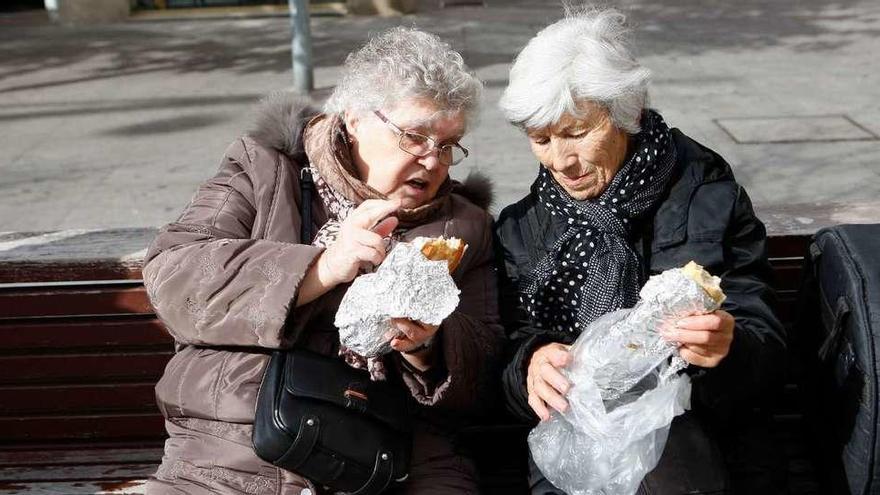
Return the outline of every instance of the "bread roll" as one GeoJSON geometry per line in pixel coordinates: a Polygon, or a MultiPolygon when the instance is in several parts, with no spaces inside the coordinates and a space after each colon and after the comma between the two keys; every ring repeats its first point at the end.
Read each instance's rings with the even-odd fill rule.
{"type": "Polygon", "coordinates": [[[452,273],[458,266],[467,246],[461,239],[440,237],[434,238],[420,238],[415,239],[414,243],[418,246],[425,257],[430,260],[437,261],[445,260],[448,264],[449,272],[452,273]]]}
{"type": "Polygon", "coordinates": [[[720,305],[724,301],[726,297],[720,286],[721,279],[717,276],[713,276],[700,265],[693,261],[691,261],[682,268],[684,274],[695,281],[710,297],[720,305]]]}

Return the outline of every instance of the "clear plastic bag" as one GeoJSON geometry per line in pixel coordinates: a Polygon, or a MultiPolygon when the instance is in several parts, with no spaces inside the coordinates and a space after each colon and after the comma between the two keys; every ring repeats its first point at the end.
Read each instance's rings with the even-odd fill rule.
{"type": "Polygon", "coordinates": [[[687,315],[712,312],[721,305],[679,269],[672,269],[651,278],[640,293],[640,301],[634,308],[610,313],[592,322],[571,347],[572,362],[563,372],[573,385],[566,396],[570,406],[564,414],[553,412],[550,420],[537,425],[529,435],[529,445],[536,465],[551,483],[572,495],[622,495],[635,493],[643,477],[657,465],[664,448],[672,420],[690,407],[691,382],[687,375],[675,373],[687,365],[677,354],[677,347],[663,340],[657,331],[662,325],[687,315]]]}

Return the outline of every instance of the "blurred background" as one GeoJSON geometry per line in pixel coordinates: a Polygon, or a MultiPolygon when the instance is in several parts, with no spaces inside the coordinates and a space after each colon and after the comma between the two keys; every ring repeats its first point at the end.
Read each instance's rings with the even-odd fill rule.
{"type": "MultiPolygon", "coordinates": [[[[159,226],[174,219],[200,183],[214,173],[226,146],[249,127],[253,105],[265,92],[292,87],[290,21],[287,1],[227,0],[4,0],[0,12],[0,232],[159,226]]],[[[782,207],[795,212],[819,203],[875,206],[880,187],[880,3],[875,0],[739,0],[623,0],[607,2],[630,15],[641,61],[653,71],[652,102],[669,123],[727,158],[760,212],[782,207]]],[[[496,107],[513,57],[536,31],[563,15],[560,1],[490,0],[335,0],[310,2],[315,98],[319,105],[333,87],[346,54],[383,28],[409,24],[439,34],[457,48],[487,86],[482,116],[464,142],[473,155],[452,171],[459,179],[475,168],[489,174],[496,187],[495,211],[525,194],[538,169],[521,132],[506,123],[496,107]]]]}

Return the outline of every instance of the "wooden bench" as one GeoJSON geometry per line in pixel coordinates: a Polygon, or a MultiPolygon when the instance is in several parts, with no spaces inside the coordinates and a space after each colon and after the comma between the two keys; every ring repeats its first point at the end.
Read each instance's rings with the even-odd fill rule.
{"type": "MultiPolygon", "coordinates": [[[[123,229],[103,231],[66,231],[40,234],[0,233],[0,494],[27,493],[143,493],[143,483],[160,462],[165,434],[162,418],[155,406],[153,388],[173,352],[172,341],[154,316],[141,282],[140,267],[145,247],[156,233],[151,229],[123,229]]],[[[793,320],[803,261],[812,232],[829,224],[880,221],[880,205],[802,205],[759,212],[770,231],[769,250],[779,302],[776,312],[788,326],[793,320]]],[[[524,455],[498,456],[502,453],[524,452],[523,429],[501,425],[470,430],[468,443],[482,464],[486,493],[511,494],[524,489],[524,455]]],[[[788,457],[791,494],[818,493],[799,406],[796,362],[789,383],[776,410],[777,433],[788,457]]]]}
{"type": "Polygon", "coordinates": [[[144,247],[155,234],[155,230],[134,229],[103,231],[69,231],[41,234],[0,234],[0,493],[141,493],[144,480],[153,473],[161,456],[165,433],[162,418],[156,409],[153,388],[173,350],[173,343],[153,313],[141,281],[140,268],[144,247]]]}

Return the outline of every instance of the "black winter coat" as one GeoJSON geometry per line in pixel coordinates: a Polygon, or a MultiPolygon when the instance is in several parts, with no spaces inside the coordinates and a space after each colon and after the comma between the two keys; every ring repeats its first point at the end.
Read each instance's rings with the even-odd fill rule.
{"type": "MultiPolygon", "coordinates": [[[[728,356],[714,369],[689,369],[693,379],[692,409],[709,413],[712,419],[723,422],[759,403],[775,390],[782,380],[785,354],[784,330],[770,308],[773,294],[768,285],[770,270],[766,254],[766,230],[757,218],[745,190],[736,182],[729,165],[718,155],[673,128],[672,135],[677,152],[676,169],[664,200],[633,237],[631,244],[640,256],[646,275],[681,266],[693,259],[722,280],[722,287],[727,296],[722,308],[735,317],[734,337],[728,356]]],[[[558,333],[534,327],[519,302],[518,283],[521,275],[528,274],[566,229],[566,219],[552,216],[532,193],[501,211],[496,227],[502,317],[509,339],[509,360],[502,376],[508,409],[521,420],[534,423],[538,419],[527,402],[526,371],[531,354],[537,347],[550,342],[571,343],[578,335],[558,333]]]]}

